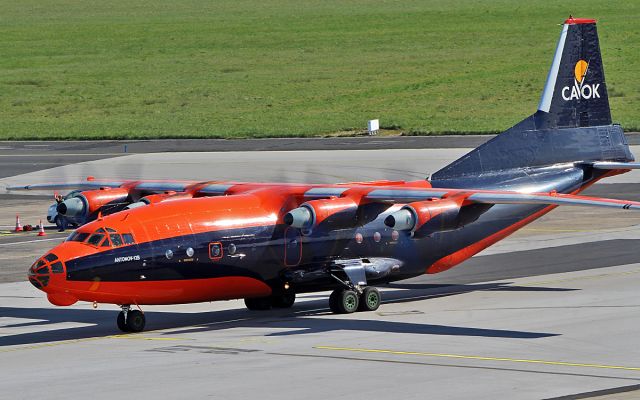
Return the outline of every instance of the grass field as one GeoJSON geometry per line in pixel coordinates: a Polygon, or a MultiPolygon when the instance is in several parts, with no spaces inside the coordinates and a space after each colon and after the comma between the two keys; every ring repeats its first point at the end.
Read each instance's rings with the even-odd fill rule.
{"type": "Polygon", "coordinates": [[[302,136],[362,130],[370,118],[379,118],[382,126],[408,133],[485,133],[503,130],[535,111],[560,30],[559,24],[570,14],[597,18],[614,119],[628,129],[640,128],[640,1],[583,0],[579,2],[497,0],[489,2],[474,0],[213,0],[102,1],[86,0],[25,0],[20,2],[0,0],[0,139],[73,138],[227,137],[302,136]]]}

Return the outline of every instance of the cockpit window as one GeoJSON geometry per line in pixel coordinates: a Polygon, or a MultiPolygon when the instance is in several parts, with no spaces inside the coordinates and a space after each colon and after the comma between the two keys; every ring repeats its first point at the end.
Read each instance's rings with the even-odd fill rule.
{"type": "MultiPolygon", "coordinates": [[[[65,241],[82,242],[98,247],[118,247],[127,245],[131,245],[136,243],[132,234],[128,233],[118,234],[116,230],[108,227],[104,228],[101,227],[95,230],[93,234],[86,232],[82,232],[74,231],[65,241]]],[[[47,261],[53,261],[58,258],[54,255],[51,255],[55,258],[47,261]]]]}
{"type": "Polygon", "coordinates": [[[94,233],[94,234],[90,236],[87,242],[89,244],[94,246],[98,246],[105,236],[104,234],[100,233],[94,233]]]}
{"type": "Polygon", "coordinates": [[[122,238],[125,245],[128,245],[136,243],[132,235],[128,233],[124,233],[123,235],[122,233],[122,238]]]}
{"type": "Polygon", "coordinates": [[[63,267],[62,263],[58,261],[52,264],[51,265],[51,269],[53,273],[62,273],[63,271],[63,267]]]}
{"type": "Polygon", "coordinates": [[[49,262],[51,262],[58,259],[58,258],[55,254],[51,253],[48,253],[48,254],[44,256],[44,259],[49,262]]]}
{"type": "Polygon", "coordinates": [[[77,232],[71,236],[68,240],[69,241],[79,242],[83,242],[89,237],[89,233],[85,232],[77,232]]]}
{"type": "Polygon", "coordinates": [[[109,236],[113,247],[118,247],[123,245],[122,239],[120,235],[118,234],[111,233],[109,236]]]}

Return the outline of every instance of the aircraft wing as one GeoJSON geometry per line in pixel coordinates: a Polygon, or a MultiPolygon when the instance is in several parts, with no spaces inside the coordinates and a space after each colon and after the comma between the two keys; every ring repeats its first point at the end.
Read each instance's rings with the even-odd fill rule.
{"type": "MultiPolygon", "coordinates": [[[[469,189],[424,188],[399,188],[393,185],[386,187],[382,185],[370,188],[362,198],[370,202],[403,203],[449,198],[454,196],[464,198],[466,204],[472,203],[487,204],[520,204],[565,205],[600,207],[640,210],[640,202],[555,193],[522,193],[507,191],[492,191],[469,189]]],[[[157,181],[121,180],[97,180],[90,177],[86,181],[63,183],[49,183],[7,187],[7,190],[56,190],[73,189],[88,190],[109,187],[113,188],[124,187],[130,190],[135,190],[147,192],[163,192],[170,191],[181,192],[191,188],[195,189],[200,195],[217,195],[224,194],[236,182],[157,181]]],[[[339,187],[334,186],[310,188],[305,194],[305,198],[317,198],[340,197],[347,194],[351,185],[339,187]]],[[[592,167],[602,169],[640,169],[640,163],[593,162],[592,167]]],[[[352,187],[363,187],[357,183],[352,187]]]]}
{"type": "Polygon", "coordinates": [[[615,208],[627,210],[640,210],[640,202],[603,198],[551,193],[539,193],[529,194],[506,192],[479,192],[469,195],[465,200],[482,204],[530,204],[553,205],[564,205],[579,206],[600,207],[615,208]]]}
{"type": "Polygon", "coordinates": [[[640,169],[640,163],[613,162],[601,162],[594,162],[587,164],[596,169],[609,170],[614,170],[629,169],[631,170],[636,169],[640,169]]]}
{"type": "Polygon", "coordinates": [[[119,187],[126,183],[125,181],[112,181],[108,182],[100,181],[86,181],[84,182],[54,183],[37,184],[12,186],[7,187],[6,189],[11,191],[26,190],[63,190],[72,189],[85,190],[98,189],[102,187],[119,187]]]}
{"type": "Polygon", "coordinates": [[[522,193],[507,191],[492,191],[468,189],[457,189],[453,190],[432,188],[434,189],[419,190],[377,189],[370,192],[365,197],[371,201],[384,201],[392,203],[401,203],[458,197],[463,199],[466,204],[472,203],[485,204],[519,204],[562,205],[583,206],[616,208],[628,210],[640,210],[640,202],[565,194],[553,193],[522,193]]]}
{"type": "Polygon", "coordinates": [[[97,180],[89,177],[86,181],[57,183],[48,183],[38,184],[9,186],[6,189],[10,191],[29,190],[87,190],[98,189],[107,187],[112,188],[124,187],[130,190],[136,190],[148,192],[184,191],[188,188],[199,183],[195,181],[162,181],[122,180],[97,180]]]}

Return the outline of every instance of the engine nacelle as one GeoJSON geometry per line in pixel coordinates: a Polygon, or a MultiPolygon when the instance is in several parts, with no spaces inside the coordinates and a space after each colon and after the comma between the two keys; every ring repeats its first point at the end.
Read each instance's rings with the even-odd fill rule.
{"type": "Polygon", "coordinates": [[[154,194],[143,197],[136,202],[130,204],[125,208],[131,209],[152,204],[189,198],[194,196],[190,193],[186,193],[166,192],[168,193],[154,194]]]}
{"type": "Polygon", "coordinates": [[[74,217],[87,216],[102,209],[106,214],[112,206],[116,211],[120,209],[123,203],[126,203],[129,193],[127,189],[119,188],[100,188],[102,189],[81,192],[74,196],[59,203],[56,209],[58,213],[66,217],[74,217]]]}
{"type": "Polygon", "coordinates": [[[299,207],[288,212],[284,217],[285,224],[294,227],[305,230],[312,230],[319,226],[325,226],[330,230],[349,228],[357,226],[358,222],[358,203],[347,197],[333,197],[328,199],[322,199],[309,201],[304,203],[299,207]]]}
{"type": "Polygon", "coordinates": [[[410,231],[418,235],[427,235],[436,232],[448,231],[457,229],[467,224],[476,220],[483,213],[490,208],[490,205],[471,205],[463,207],[464,198],[456,198],[440,199],[416,202],[405,205],[399,210],[386,217],[384,223],[391,228],[398,230],[410,231]]]}

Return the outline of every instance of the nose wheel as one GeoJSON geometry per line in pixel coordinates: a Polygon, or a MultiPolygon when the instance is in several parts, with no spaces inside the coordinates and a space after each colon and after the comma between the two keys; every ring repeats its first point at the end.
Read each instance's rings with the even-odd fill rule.
{"type": "Polygon", "coordinates": [[[143,331],[146,323],[146,319],[143,312],[139,310],[131,310],[130,305],[124,305],[120,308],[122,308],[117,317],[117,325],[119,329],[123,332],[139,332],[143,331]]]}

